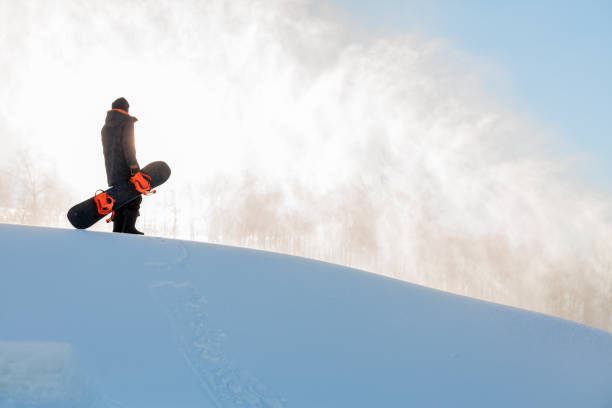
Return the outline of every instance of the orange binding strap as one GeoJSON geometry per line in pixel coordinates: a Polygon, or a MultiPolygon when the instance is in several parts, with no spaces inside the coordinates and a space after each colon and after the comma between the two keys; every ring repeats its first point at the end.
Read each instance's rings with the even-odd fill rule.
{"type": "Polygon", "coordinates": [[[139,172],[130,178],[130,182],[132,182],[136,190],[144,195],[154,194],[157,191],[150,189],[152,188],[150,184],[151,177],[145,173],[139,172]]]}
{"type": "Polygon", "coordinates": [[[99,214],[104,215],[112,213],[112,215],[106,222],[112,221],[114,217],[114,213],[113,208],[115,201],[112,197],[105,192],[100,193],[95,195],[94,198],[97,208],[99,214]]]}

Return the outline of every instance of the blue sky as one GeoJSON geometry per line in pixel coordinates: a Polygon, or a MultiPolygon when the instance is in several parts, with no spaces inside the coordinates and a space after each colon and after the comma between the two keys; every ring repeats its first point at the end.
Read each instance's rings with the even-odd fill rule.
{"type": "Polygon", "coordinates": [[[585,163],[584,174],[588,181],[612,190],[612,163],[609,159],[612,155],[612,1],[515,1],[437,0],[423,1],[401,0],[333,0],[355,19],[372,30],[392,32],[415,32],[435,38],[444,38],[455,48],[468,53],[487,63],[492,63],[501,68],[510,81],[501,88],[510,88],[513,97],[512,108],[561,136],[566,149],[593,154],[593,160],[585,163]]]}

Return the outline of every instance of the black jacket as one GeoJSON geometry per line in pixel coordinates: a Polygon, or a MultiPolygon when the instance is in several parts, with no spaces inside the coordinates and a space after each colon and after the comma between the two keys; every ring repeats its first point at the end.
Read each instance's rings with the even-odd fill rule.
{"type": "Polygon", "coordinates": [[[136,154],[134,138],[134,123],[138,120],[121,110],[110,110],[107,114],[104,126],[101,131],[103,148],[108,185],[111,186],[126,180],[131,176],[132,172],[137,172],[140,168],[136,158],[136,154]]]}

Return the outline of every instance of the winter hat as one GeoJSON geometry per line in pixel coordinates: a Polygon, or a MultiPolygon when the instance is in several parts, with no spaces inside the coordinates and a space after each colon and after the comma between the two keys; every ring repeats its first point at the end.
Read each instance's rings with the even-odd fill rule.
{"type": "Polygon", "coordinates": [[[117,99],[112,103],[112,109],[121,109],[127,112],[129,111],[129,104],[127,100],[125,98],[121,97],[117,99]]]}

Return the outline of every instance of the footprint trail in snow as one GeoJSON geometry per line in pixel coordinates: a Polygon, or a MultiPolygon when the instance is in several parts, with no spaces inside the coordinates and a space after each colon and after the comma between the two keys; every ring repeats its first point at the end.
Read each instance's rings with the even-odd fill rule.
{"type": "Polygon", "coordinates": [[[179,283],[168,281],[152,283],[149,287],[153,295],[162,307],[173,329],[176,342],[183,356],[197,378],[200,385],[217,408],[240,408],[244,407],[263,408],[285,408],[285,400],[268,394],[265,387],[251,374],[235,366],[228,355],[224,351],[225,333],[221,330],[211,327],[207,319],[206,310],[207,300],[196,291],[190,282],[179,283]]]}

